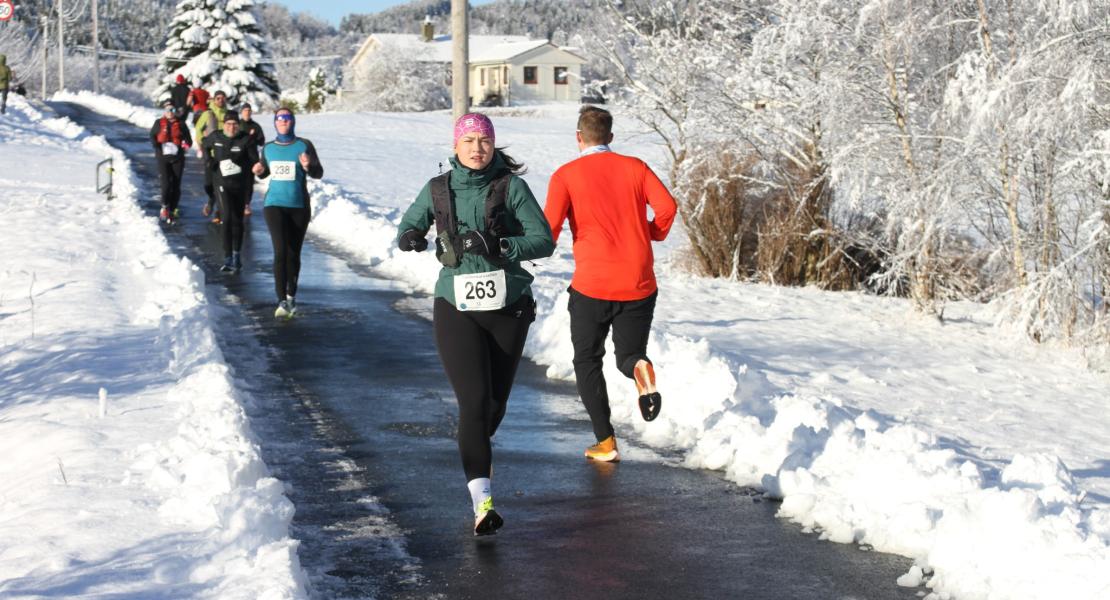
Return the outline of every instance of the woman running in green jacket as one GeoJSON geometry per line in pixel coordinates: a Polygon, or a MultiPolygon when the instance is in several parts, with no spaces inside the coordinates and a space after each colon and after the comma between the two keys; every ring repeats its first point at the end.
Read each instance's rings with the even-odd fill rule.
{"type": "Polygon", "coordinates": [[[542,211],[525,181],[518,176],[524,168],[495,146],[494,126],[487,116],[473,113],[460,117],[454,127],[454,151],[450,171],[429,181],[406,211],[399,226],[398,245],[404,251],[422,251],[429,245],[425,237],[433,222],[437,227],[436,254],[443,266],[436,283],[433,315],[436,343],[443,366],[455,392],[459,408],[458,443],[475,517],[474,535],[493,534],[504,522],[493,506],[491,490],[491,439],[505,414],[507,402],[531,322],[535,320],[535,304],[529,287],[534,277],[521,267],[520,261],[549,257],[555,249],[551,231],[542,211]]]}

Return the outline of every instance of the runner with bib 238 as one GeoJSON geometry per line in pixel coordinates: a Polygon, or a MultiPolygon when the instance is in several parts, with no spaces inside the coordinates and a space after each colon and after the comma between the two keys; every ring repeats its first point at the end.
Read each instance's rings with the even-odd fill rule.
{"type": "Polygon", "coordinates": [[[436,283],[433,315],[436,343],[442,363],[456,395],[459,411],[457,439],[475,516],[474,535],[493,534],[504,522],[493,506],[491,487],[491,440],[506,412],[506,406],[531,322],[535,320],[535,304],[529,287],[534,277],[521,267],[520,261],[549,257],[555,249],[551,231],[541,209],[525,181],[518,176],[524,168],[495,146],[494,126],[485,115],[470,113],[459,118],[454,127],[455,157],[450,159],[452,170],[429,181],[405,213],[399,226],[398,247],[404,251],[421,251],[429,247],[425,236],[434,222],[437,230],[436,255],[443,266],[436,283]]]}

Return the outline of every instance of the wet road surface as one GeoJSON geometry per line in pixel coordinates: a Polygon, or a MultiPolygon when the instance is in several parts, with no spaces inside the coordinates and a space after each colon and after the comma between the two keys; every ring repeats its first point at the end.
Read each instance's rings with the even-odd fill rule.
{"type": "MultiPolygon", "coordinates": [[[[391,283],[310,236],[304,248],[298,318],[289,323],[274,321],[275,294],[270,273],[271,248],[257,193],[244,247],[244,271],[235,275],[218,272],[222,259],[219,230],[200,215],[203,196],[198,160],[188,158],[179,223],[165,232],[173,249],[202,267],[221,350],[248,402],[248,411],[268,465],[284,482],[297,510],[291,535],[303,541],[299,553],[317,598],[653,598],[917,599],[917,590],[898,587],[894,580],[912,564],[909,559],[823,541],[774,516],[778,506],[712,472],[681,469],[675,460],[622,438],[622,464],[587,463],[580,453],[593,439],[571,383],[547,380],[541,367],[526,361],[521,367],[506,418],[495,439],[493,491],[507,526],[496,536],[473,538],[470,502],[454,438],[456,408],[436,354],[430,321],[414,313],[430,311],[431,298],[409,299],[391,283]]],[[[157,175],[145,130],[72,104],[52,103],[57,113],[74,119],[127,153],[145,191],[142,206],[153,217],[159,206],[157,175]]]]}

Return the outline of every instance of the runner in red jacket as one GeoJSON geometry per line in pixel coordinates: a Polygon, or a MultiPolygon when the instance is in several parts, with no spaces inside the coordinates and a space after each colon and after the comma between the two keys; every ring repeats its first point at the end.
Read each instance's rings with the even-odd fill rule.
{"type": "Polygon", "coordinates": [[[193,89],[188,93],[187,102],[191,105],[191,109],[193,113],[193,117],[192,121],[194,126],[201,115],[208,109],[209,97],[209,93],[201,87],[201,82],[198,78],[194,83],[193,89]]]}
{"type": "Polygon", "coordinates": [[[612,140],[612,115],[606,110],[587,106],[580,111],[577,135],[580,157],[557,170],[550,181],[544,212],[557,242],[564,221],[569,219],[576,267],[569,290],[569,308],[577,388],[590,417],[598,444],[586,449],[586,458],[604,461],[619,461],[602,364],[605,340],[612,326],[617,366],[624,375],[636,381],[640,408],[645,421],[658,417],[662,399],[656,388],[653,364],[645,353],[657,295],[651,242],[665,240],[676,214],[676,203],[661,181],[642,160],[612,152],[608,145],[612,140]],[[650,205],[655,217],[650,221],[646,210],[650,205]]]}

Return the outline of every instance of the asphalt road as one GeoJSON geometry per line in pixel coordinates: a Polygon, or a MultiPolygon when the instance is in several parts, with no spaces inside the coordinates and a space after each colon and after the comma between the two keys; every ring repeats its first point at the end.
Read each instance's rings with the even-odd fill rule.
{"type": "MultiPolygon", "coordinates": [[[[300,556],[318,598],[624,598],[917,599],[917,590],[897,587],[895,579],[910,568],[911,560],[824,541],[774,516],[778,505],[724,480],[719,473],[681,468],[673,456],[662,455],[622,438],[622,464],[587,463],[580,453],[593,439],[571,383],[546,380],[543,369],[527,361],[519,372],[507,416],[494,440],[494,499],[507,524],[497,536],[473,538],[469,499],[454,438],[456,408],[434,348],[431,323],[411,311],[394,285],[310,236],[304,251],[298,318],[288,323],[275,321],[269,238],[256,197],[244,249],[245,269],[237,275],[222,274],[219,230],[200,216],[203,195],[197,160],[190,158],[183,190],[181,222],[165,231],[173,249],[203,267],[221,349],[249,403],[248,410],[268,464],[285,483],[297,510],[292,534],[302,541],[300,556]]],[[[146,130],[69,104],[53,103],[56,112],[74,119],[128,153],[146,191],[141,201],[148,214],[157,215],[159,189],[146,130]]],[[[430,307],[430,297],[415,302],[430,307]]]]}

